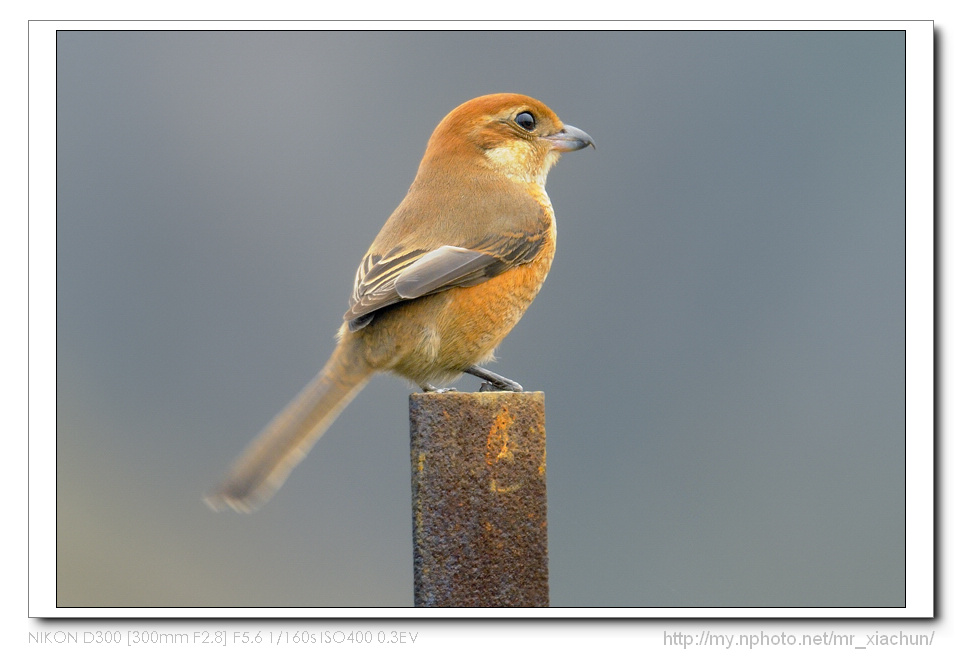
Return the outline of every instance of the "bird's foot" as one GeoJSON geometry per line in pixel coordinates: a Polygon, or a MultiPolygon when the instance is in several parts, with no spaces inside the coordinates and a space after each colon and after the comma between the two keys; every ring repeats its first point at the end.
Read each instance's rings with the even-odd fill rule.
{"type": "Polygon", "coordinates": [[[429,384],[425,384],[422,388],[424,392],[439,393],[455,392],[458,390],[452,387],[439,388],[429,384]]]}

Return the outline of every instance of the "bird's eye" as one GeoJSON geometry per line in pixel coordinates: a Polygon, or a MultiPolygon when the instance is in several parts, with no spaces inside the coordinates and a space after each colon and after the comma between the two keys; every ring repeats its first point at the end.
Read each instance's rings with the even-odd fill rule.
{"type": "Polygon", "coordinates": [[[521,128],[529,132],[533,131],[536,125],[535,117],[529,112],[525,111],[516,116],[515,121],[521,128]]]}

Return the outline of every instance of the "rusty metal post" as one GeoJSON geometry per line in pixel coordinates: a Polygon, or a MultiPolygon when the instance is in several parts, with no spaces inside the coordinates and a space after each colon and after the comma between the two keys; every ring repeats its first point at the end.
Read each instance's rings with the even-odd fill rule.
{"type": "Polygon", "coordinates": [[[413,512],[415,605],[419,607],[532,607],[548,605],[547,528],[545,461],[544,396],[542,392],[511,393],[507,392],[464,393],[412,393],[410,405],[413,512]]]}

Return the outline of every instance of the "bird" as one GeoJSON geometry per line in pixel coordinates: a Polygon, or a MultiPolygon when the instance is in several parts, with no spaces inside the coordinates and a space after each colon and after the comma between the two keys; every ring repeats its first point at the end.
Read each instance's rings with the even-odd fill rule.
{"type": "Polygon", "coordinates": [[[444,386],[466,372],[485,381],[482,390],[522,391],[520,384],[482,367],[535,298],[548,274],[555,252],[556,230],[554,211],[545,189],[546,175],[564,153],[596,146],[587,132],[563,123],[547,105],[524,94],[502,93],[477,97],[456,107],[443,118],[431,135],[414,180],[404,198],[381,229],[357,268],[353,291],[332,355],[314,379],[261,431],[229,469],[226,477],[204,498],[209,507],[250,513],[266,503],[340,413],[376,372],[389,372],[408,380],[426,391],[445,391],[444,386]]]}

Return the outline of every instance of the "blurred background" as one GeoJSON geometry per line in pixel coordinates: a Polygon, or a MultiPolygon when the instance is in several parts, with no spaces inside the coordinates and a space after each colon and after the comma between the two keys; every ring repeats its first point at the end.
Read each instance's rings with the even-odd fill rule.
{"type": "MultiPolygon", "coordinates": [[[[903,32],[59,32],[57,41],[57,601],[59,606],[410,606],[413,602],[407,395],[415,389],[394,377],[377,377],[336,422],[273,500],[253,516],[209,512],[200,498],[265,423],[312,377],[331,351],[360,257],[410,185],[431,130],[450,109],[474,96],[507,90],[532,95],[593,137],[599,148],[565,155],[546,185],[559,221],[555,265],[537,301],[499,350],[494,370],[546,394],[551,597],[555,606],[708,607],[888,607],[905,603],[905,193],[905,41],[903,32]]],[[[455,386],[476,391],[479,382],[466,376],[455,386]]]]}

